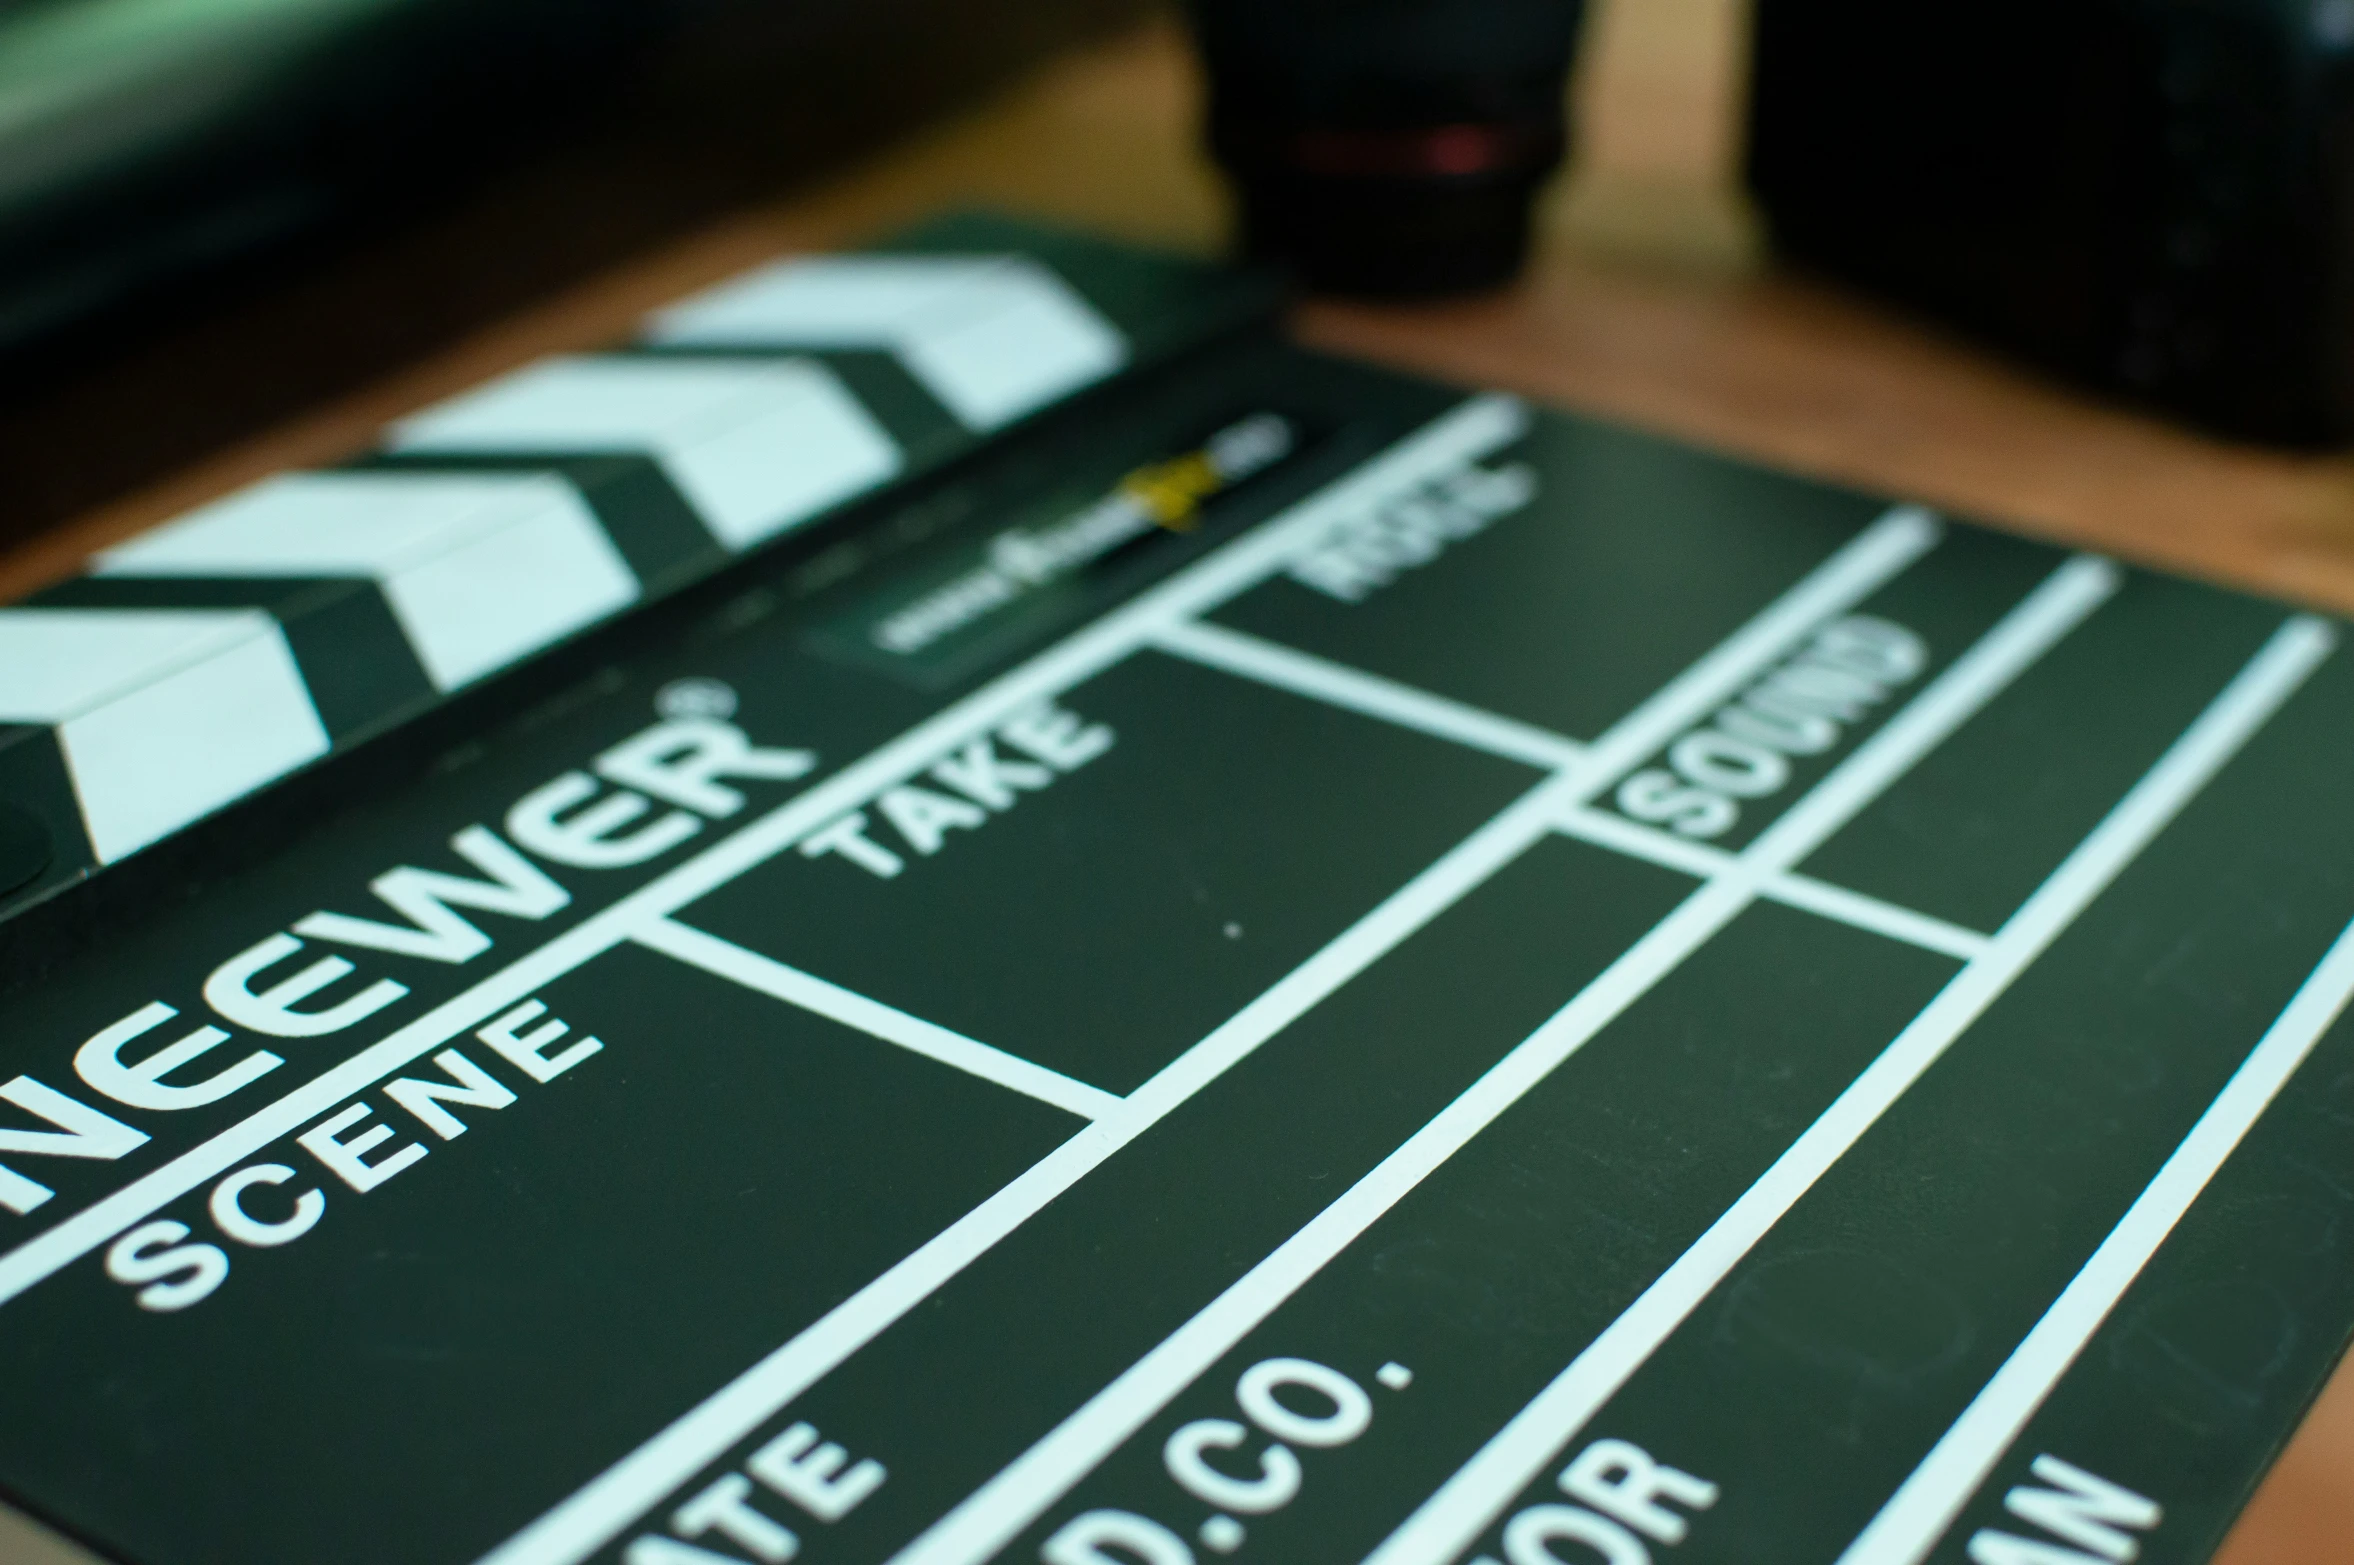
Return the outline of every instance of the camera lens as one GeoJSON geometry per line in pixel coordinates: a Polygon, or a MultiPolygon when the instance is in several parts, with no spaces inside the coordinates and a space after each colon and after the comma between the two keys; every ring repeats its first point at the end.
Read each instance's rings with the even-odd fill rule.
{"type": "Polygon", "coordinates": [[[1193,0],[1192,9],[1209,76],[1208,135],[1213,153],[1236,181],[1244,251],[1288,265],[1311,289],[1372,296],[1428,296],[1479,290],[1509,281],[1526,258],[1532,198],[1565,153],[1563,97],[1583,0],[1193,0]]]}

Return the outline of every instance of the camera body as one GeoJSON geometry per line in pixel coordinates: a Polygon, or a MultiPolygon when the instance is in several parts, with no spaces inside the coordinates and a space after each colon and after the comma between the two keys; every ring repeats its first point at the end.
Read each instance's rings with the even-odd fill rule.
{"type": "Polygon", "coordinates": [[[2309,446],[2354,440],[2354,0],[1759,0],[1747,175],[1778,249],[1790,259],[1955,323],[2049,368],[2236,436],[2309,446]]]}

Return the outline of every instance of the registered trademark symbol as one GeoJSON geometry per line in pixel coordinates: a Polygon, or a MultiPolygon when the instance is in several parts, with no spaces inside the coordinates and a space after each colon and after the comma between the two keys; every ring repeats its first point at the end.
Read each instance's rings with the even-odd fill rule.
{"type": "Polygon", "coordinates": [[[697,718],[725,719],[733,716],[739,705],[737,693],[731,686],[719,680],[702,677],[689,677],[667,683],[655,693],[654,708],[663,717],[673,719],[697,718]]]}

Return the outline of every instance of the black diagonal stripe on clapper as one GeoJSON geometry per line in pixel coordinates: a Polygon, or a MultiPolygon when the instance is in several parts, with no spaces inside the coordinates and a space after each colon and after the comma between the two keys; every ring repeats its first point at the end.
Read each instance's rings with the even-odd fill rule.
{"type": "Polygon", "coordinates": [[[42,607],[89,609],[187,610],[260,609],[277,619],[324,727],[337,744],[431,704],[438,695],[377,582],[362,578],[96,577],[83,578],[48,589],[31,601],[42,607]]]}
{"type": "Polygon", "coordinates": [[[897,354],[882,349],[818,348],[764,348],[697,342],[639,345],[612,356],[762,363],[804,358],[817,361],[831,371],[900,448],[905,469],[910,472],[934,465],[976,440],[950,408],[908,370],[897,354]]]}
{"type": "Polygon", "coordinates": [[[346,470],[368,471],[554,474],[567,480],[580,494],[640,584],[642,594],[648,598],[702,576],[732,557],[652,457],[628,453],[571,453],[415,451],[371,453],[346,464],[346,470]]]}
{"type": "Polygon", "coordinates": [[[0,880],[0,913],[96,868],[96,859],[82,822],[80,808],[55,732],[46,726],[0,723],[0,817],[0,880]],[[27,831],[36,834],[47,851],[27,854],[22,842],[27,831]]]}

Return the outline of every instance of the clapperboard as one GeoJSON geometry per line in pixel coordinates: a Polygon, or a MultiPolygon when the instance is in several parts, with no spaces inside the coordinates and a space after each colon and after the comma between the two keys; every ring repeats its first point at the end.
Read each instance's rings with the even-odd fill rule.
{"type": "Polygon", "coordinates": [[[2353,666],[2336,623],[1599,424],[1298,350],[1255,278],[974,217],[865,255],[781,260],[653,315],[632,344],[539,362],[392,425],[368,454],[221,497],[0,617],[0,1494],[70,1555],[140,1565],[824,1565],[1323,1565],[2106,1565],[2204,1560],[2325,1378],[2354,1325],[2353,666]]]}

